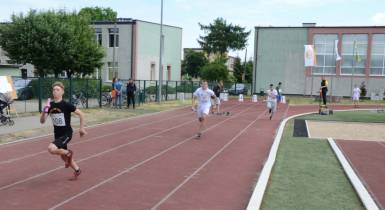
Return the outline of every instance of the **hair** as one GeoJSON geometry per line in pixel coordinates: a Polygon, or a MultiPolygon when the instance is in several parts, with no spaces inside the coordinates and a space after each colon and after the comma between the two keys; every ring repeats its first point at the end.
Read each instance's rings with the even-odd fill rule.
{"type": "Polygon", "coordinates": [[[268,86],[272,87],[275,85],[271,84],[268,86]]]}
{"type": "Polygon", "coordinates": [[[283,83],[279,82],[278,85],[281,85],[283,83]]]}
{"type": "Polygon", "coordinates": [[[52,87],[53,89],[56,85],[57,86],[63,89],[64,91],[64,86],[62,82],[57,81],[53,83],[52,87]]]}
{"type": "Polygon", "coordinates": [[[205,81],[207,83],[209,81],[205,80],[201,80],[201,84],[203,84],[205,81]]]}

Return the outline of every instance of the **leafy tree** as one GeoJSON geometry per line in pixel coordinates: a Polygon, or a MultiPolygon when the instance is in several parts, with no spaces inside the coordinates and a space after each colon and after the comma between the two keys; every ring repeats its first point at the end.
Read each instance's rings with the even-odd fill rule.
{"type": "Polygon", "coordinates": [[[249,60],[251,61],[249,61],[246,63],[245,78],[245,83],[252,83],[253,65],[253,61],[249,60]]]}
{"type": "Polygon", "coordinates": [[[191,50],[190,50],[186,53],[185,58],[182,63],[182,75],[186,75],[187,74],[192,77],[196,78],[200,76],[200,72],[201,72],[203,66],[205,66],[208,62],[207,58],[205,57],[204,53],[200,52],[195,52],[191,50]]]}
{"type": "Polygon", "coordinates": [[[246,47],[247,38],[251,31],[245,31],[245,28],[237,25],[229,24],[222,18],[218,18],[208,25],[204,25],[199,23],[200,28],[204,31],[205,35],[199,37],[198,43],[200,44],[204,51],[210,54],[214,53],[215,54],[220,53],[218,54],[223,55],[230,50],[240,50],[246,47]]]}
{"type": "Polygon", "coordinates": [[[241,83],[242,82],[242,78],[244,70],[244,66],[241,64],[241,60],[238,56],[235,60],[234,67],[233,76],[234,76],[236,80],[235,82],[241,83]]]}
{"type": "Polygon", "coordinates": [[[68,76],[75,74],[80,75],[85,75],[92,74],[96,68],[101,67],[104,54],[102,48],[97,45],[93,31],[89,26],[89,21],[88,19],[73,12],[69,14],[63,10],[55,11],[38,12],[35,10],[30,10],[28,14],[24,16],[22,13],[11,17],[11,22],[3,25],[0,29],[0,45],[7,53],[9,58],[19,63],[30,63],[34,65],[39,76],[45,76],[48,74],[53,74],[57,77],[61,72],[66,71],[68,76]]]}
{"type": "Polygon", "coordinates": [[[110,8],[94,7],[84,7],[86,8],[82,8],[79,12],[79,15],[87,18],[91,21],[112,21],[116,20],[117,16],[117,12],[116,12],[110,8]]]}
{"type": "Polygon", "coordinates": [[[222,80],[226,81],[228,78],[228,71],[227,67],[222,61],[218,60],[204,66],[202,69],[201,76],[201,78],[210,81],[217,81],[222,80]]]}

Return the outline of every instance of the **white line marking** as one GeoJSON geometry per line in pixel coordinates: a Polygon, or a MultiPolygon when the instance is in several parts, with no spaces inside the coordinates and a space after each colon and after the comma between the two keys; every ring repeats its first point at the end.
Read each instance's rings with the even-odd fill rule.
{"type": "Polygon", "coordinates": [[[311,138],[311,134],[310,133],[308,124],[308,120],[305,120],[306,130],[307,130],[308,138],[311,138]]]}
{"type": "MultiPolygon", "coordinates": [[[[188,121],[184,123],[167,129],[162,131],[157,132],[152,134],[138,139],[109,149],[99,153],[97,153],[82,159],[75,161],[78,163],[85,161],[92,158],[97,157],[102,155],[116,150],[123,147],[136,143],[143,141],[150,137],[159,135],[159,134],[167,132],[176,128],[178,128],[195,121],[197,120],[195,118],[194,120],[188,121]]],[[[57,168],[50,170],[49,171],[40,173],[36,175],[7,185],[0,187],[0,191],[14,186],[28,181],[39,177],[50,173],[63,168],[64,167],[57,167],[57,168]]],[[[243,111],[238,114],[245,112],[243,111]]],[[[232,118],[227,118],[230,119],[232,118]]]]}
{"type": "MultiPolygon", "coordinates": [[[[86,128],[92,128],[105,125],[111,124],[123,121],[130,121],[136,119],[136,118],[145,117],[151,116],[164,113],[165,112],[173,111],[186,108],[190,106],[187,105],[185,106],[176,108],[157,112],[144,114],[128,118],[120,119],[112,121],[101,123],[89,126],[86,126],[86,128]]],[[[10,142],[0,144],[0,149],[7,148],[14,145],[17,145],[26,141],[30,142],[35,141],[39,141],[44,139],[39,139],[41,138],[53,135],[53,133],[49,133],[44,135],[33,137],[22,139],[10,142]]],[[[79,129],[75,129],[73,130],[77,130],[79,129]]]]}
{"type": "Polygon", "coordinates": [[[328,138],[328,141],[343,168],[349,179],[357,193],[360,198],[366,209],[371,210],[378,210],[379,208],[376,204],[372,197],[371,197],[369,193],[362,183],[357,175],[349,163],[344,155],[341,151],[338,146],[332,138],[328,138]]]}
{"type": "Polygon", "coordinates": [[[215,158],[221,153],[230,145],[241,135],[252,125],[264,115],[267,110],[265,110],[257,116],[257,118],[250,123],[235,136],[219,150],[206,161],[197,169],[189,176],[182,182],[169,193],[164,197],[155,205],[151,208],[151,210],[155,210],[167,200],[185,184],[190,180],[200,171],[207,165],[215,158]]]}
{"type": "MultiPolygon", "coordinates": [[[[101,186],[122,175],[158,157],[175,148],[195,138],[195,135],[194,135],[182,141],[177,144],[170,147],[155,155],[132,166],[109,178],[87,189],[65,200],[52,207],[51,207],[47,210],[52,210],[64,205],[65,204],[101,186]]],[[[245,112],[251,108],[253,107],[251,105],[250,107],[239,113],[216,124],[204,130],[204,132],[211,129],[216,127],[231,119],[232,119],[236,116],[240,115],[240,114],[245,112]]]]}
{"type": "MultiPolygon", "coordinates": [[[[191,115],[193,113],[188,112],[186,113],[180,114],[172,117],[155,121],[153,121],[149,123],[144,123],[140,125],[124,129],[113,133],[107,134],[100,136],[90,138],[86,140],[79,141],[74,143],[71,143],[70,146],[75,145],[86,143],[94,140],[101,139],[108,136],[126,132],[126,131],[130,131],[137,128],[142,127],[149,125],[154,124],[158,122],[163,122],[167,120],[173,119],[179,117],[187,115],[191,115]]],[[[21,160],[35,156],[46,153],[46,150],[45,150],[27,155],[21,157],[0,161],[0,165],[3,164],[8,164],[17,161],[21,160]]],[[[229,110],[239,105],[240,104],[236,104],[228,108],[229,110]]]]}

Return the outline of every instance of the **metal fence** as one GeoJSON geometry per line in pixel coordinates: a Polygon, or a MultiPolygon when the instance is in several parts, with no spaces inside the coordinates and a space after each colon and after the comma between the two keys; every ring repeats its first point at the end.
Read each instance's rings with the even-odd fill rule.
{"type": "MultiPolygon", "coordinates": [[[[52,97],[52,84],[57,81],[63,82],[65,88],[65,92],[63,99],[72,103],[81,108],[106,107],[112,106],[111,90],[112,84],[103,82],[99,79],[80,79],[42,78],[32,77],[25,79],[17,77],[13,77],[15,87],[17,91],[18,98],[12,104],[13,109],[18,113],[29,112],[34,112],[41,111],[47,98],[52,97]]],[[[163,81],[162,85],[159,85],[159,81],[153,80],[136,80],[135,82],[137,89],[135,96],[136,105],[139,106],[144,103],[157,101],[158,97],[158,88],[162,87],[162,101],[179,100],[187,100],[192,98],[194,92],[200,85],[200,81],[163,81]]],[[[229,83],[224,83],[224,91],[232,95],[242,94],[247,95],[251,95],[251,84],[229,83]]],[[[123,85],[122,90],[123,106],[126,106],[127,100],[126,90],[127,80],[122,80],[123,85]]],[[[210,82],[208,87],[212,89],[217,84],[214,82],[210,82]]]]}

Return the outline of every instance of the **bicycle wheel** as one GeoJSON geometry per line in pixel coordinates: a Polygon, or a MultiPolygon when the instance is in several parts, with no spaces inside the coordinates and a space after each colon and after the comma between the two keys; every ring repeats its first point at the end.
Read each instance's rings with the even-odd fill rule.
{"type": "Polygon", "coordinates": [[[105,105],[109,104],[109,101],[107,96],[106,95],[102,95],[101,105],[103,106],[107,106],[105,105]]]}

